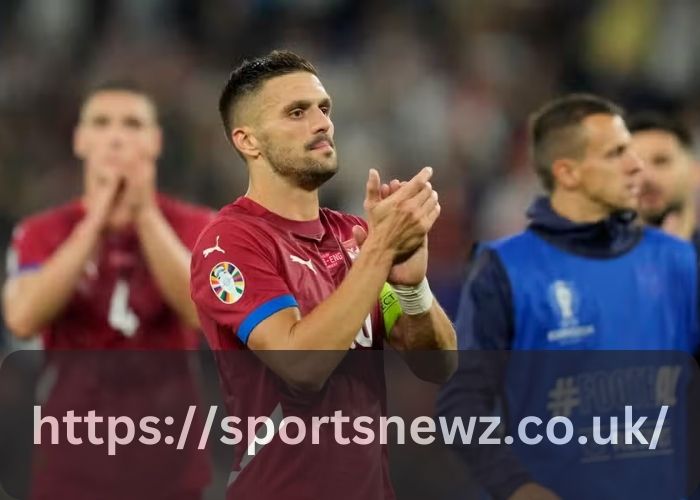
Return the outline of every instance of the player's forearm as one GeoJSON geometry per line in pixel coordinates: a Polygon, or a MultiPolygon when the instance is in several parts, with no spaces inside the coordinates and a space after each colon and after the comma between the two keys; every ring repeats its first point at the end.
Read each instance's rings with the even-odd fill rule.
{"type": "Polygon", "coordinates": [[[349,349],[355,337],[362,327],[366,318],[375,304],[392,264],[393,254],[375,243],[368,240],[357,259],[338,289],[306,316],[297,322],[292,329],[290,337],[290,345],[295,349],[322,350],[336,350],[345,351],[349,349]]]}
{"type": "Polygon", "coordinates": [[[195,327],[199,326],[198,318],[194,304],[191,300],[189,291],[190,273],[190,252],[182,243],[175,232],[159,210],[155,207],[139,214],[136,220],[136,227],[141,245],[149,270],[166,302],[188,325],[195,327]]]}
{"type": "Polygon", "coordinates": [[[54,319],[63,309],[70,299],[84,270],[87,261],[94,250],[99,237],[99,227],[91,220],[87,219],[78,224],[71,235],[37,271],[30,271],[9,279],[3,290],[3,311],[7,327],[19,338],[27,338],[37,333],[54,319]]]}
{"type": "Polygon", "coordinates": [[[393,346],[404,353],[404,357],[414,373],[422,379],[438,383],[442,383],[448,380],[457,368],[456,345],[456,335],[453,325],[438,302],[434,299],[431,308],[425,313],[413,315],[402,314],[397,321],[391,333],[390,341],[393,346]]]}
{"type": "Polygon", "coordinates": [[[292,324],[289,335],[284,336],[283,344],[267,348],[284,350],[281,356],[268,352],[258,352],[273,370],[292,386],[305,390],[319,390],[344,357],[361,328],[372,307],[376,304],[378,295],[391,266],[392,256],[370,245],[366,244],[357,260],[337,290],[306,316],[292,324]]]}

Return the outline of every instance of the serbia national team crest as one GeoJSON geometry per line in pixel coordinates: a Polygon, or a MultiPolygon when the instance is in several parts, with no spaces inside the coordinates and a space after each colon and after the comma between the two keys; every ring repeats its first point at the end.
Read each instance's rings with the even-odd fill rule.
{"type": "Polygon", "coordinates": [[[210,273],[210,281],[211,287],[216,296],[223,302],[227,304],[233,304],[241,298],[244,292],[245,286],[244,277],[238,268],[233,264],[229,262],[220,262],[213,267],[210,273]]]}

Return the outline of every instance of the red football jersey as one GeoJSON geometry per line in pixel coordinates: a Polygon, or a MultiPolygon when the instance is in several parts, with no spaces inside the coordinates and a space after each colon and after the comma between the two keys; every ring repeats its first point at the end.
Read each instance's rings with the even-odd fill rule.
{"type": "MultiPolygon", "coordinates": [[[[167,305],[147,267],[137,236],[132,230],[104,235],[94,258],[88,262],[72,298],[57,318],[41,332],[45,348],[49,351],[44,379],[53,381],[42,407],[42,413],[59,419],[70,410],[80,417],[92,410],[104,418],[115,415],[131,417],[135,421],[146,415],[172,415],[181,423],[187,405],[199,403],[199,397],[188,354],[180,351],[199,347],[198,333],[182,323],[176,312],[167,305]]],[[[162,444],[148,447],[135,442],[122,448],[117,456],[108,456],[106,448],[88,445],[72,446],[61,439],[61,445],[51,445],[47,436],[44,444],[35,449],[31,498],[197,498],[210,478],[208,457],[189,442],[183,451],[162,444]]],[[[81,203],[76,201],[26,219],[18,226],[13,235],[8,268],[10,276],[41,266],[65,240],[85,214],[81,203]]],[[[215,215],[211,210],[160,196],[158,202],[163,214],[185,246],[191,249],[199,233],[215,215]]],[[[201,425],[197,418],[192,424],[196,428],[201,425]]]]}
{"type": "MultiPolygon", "coordinates": [[[[318,219],[311,221],[291,221],[271,212],[248,198],[242,197],[222,209],[215,220],[203,231],[192,253],[191,290],[205,335],[216,356],[229,415],[245,419],[249,417],[270,417],[275,421],[290,415],[301,418],[310,430],[312,417],[332,416],[338,410],[351,417],[370,417],[375,424],[387,412],[382,353],[384,330],[378,301],[357,335],[349,352],[318,394],[300,396],[289,391],[277,376],[248,351],[246,344],[251,332],[260,322],[284,308],[297,307],[304,316],[334,292],[346,275],[359,250],[352,234],[353,225],[367,226],[361,218],[322,208],[318,219]]],[[[234,448],[234,462],[227,495],[229,499],[267,499],[346,498],[380,499],[393,498],[386,447],[379,443],[338,445],[334,440],[332,425],[320,430],[319,444],[304,443],[297,446],[286,445],[277,436],[252,457],[246,454],[245,445],[234,448]]],[[[283,356],[294,353],[277,353],[283,356]]]]}
{"type": "MultiPolygon", "coordinates": [[[[117,233],[110,233],[105,236],[94,259],[88,262],[73,297],[58,317],[42,333],[45,349],[157,349],[195,349],[198,345],[197,333],[183,325],[176,313],[167,305],[149,271],[136,234],[132,229],[117,233]]],[[[81,202],[76,201],[31,217],[21,222],[14,231],[10,251],[8,276],[42,265],[69,236],[77,224],[85,215],[81,202]]],[[[160,195],[158,201],[161,211],[185,246],[191,250],[201,230],[215,215],[210,209],[191,205],[160,195]]]]}

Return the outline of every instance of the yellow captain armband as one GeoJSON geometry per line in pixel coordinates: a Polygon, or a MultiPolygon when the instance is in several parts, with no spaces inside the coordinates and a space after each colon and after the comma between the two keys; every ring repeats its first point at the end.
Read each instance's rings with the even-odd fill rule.
{"type": "Polygon", "coordinates": [[[401,315],[402,311],[398,298],[393,289],[386,281],[380,293],[380,304],[385,329],[387,339],[396,322],[401,315]]]}

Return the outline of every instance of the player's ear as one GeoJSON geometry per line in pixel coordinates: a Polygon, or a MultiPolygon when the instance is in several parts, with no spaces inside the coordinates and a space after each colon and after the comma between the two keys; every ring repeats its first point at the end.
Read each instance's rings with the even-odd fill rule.
{"type": "Polygon", "coordinates": [[[559,158],[552,163],[552,174],[555,180],[555,185],[560,185],[566,189],[574,189],[579,185],[581,173],[579,162],[568,158],[559,158]]]}
{"type": "Polygon", "coordinates": [[[700,189],[700,161],[695,159],[691,159],[691,182],[692,186],[691,189],[693,192],[700,189]]]}
{"type": "Polygon", "coordinates": [[[163,134],[162,130],[160,126],[154,126],[152,131],[153,136],[151,140],[152,144],[152,157],[154,160],[159,158],[161,156],[163,145],[163,134]]]}
{"type": "Polygon", "coordinates": [[[259,146],[259,142],[251,127],[244,126],[242,127],[237,127],[232,130],[230,139],[234,147],[246,158],[258,158],[261,154],[259,146]]]}
{"type": "Polygon", "coordinates": [[[73,152],[76,157],[81,160],[85,159],[86,152],[86,148],[84,132],[80,124],[75,126],[73,133],[73,152]]]}

